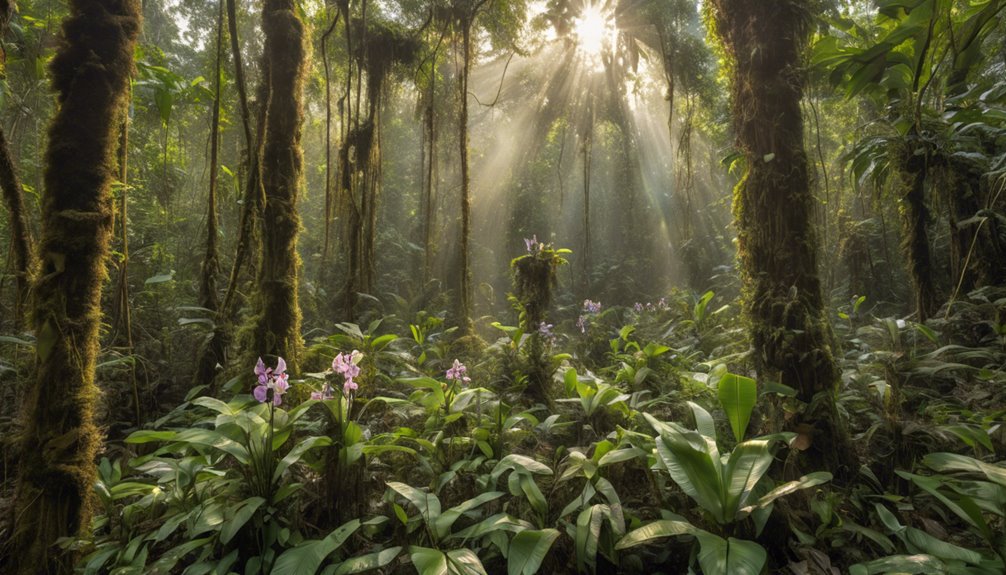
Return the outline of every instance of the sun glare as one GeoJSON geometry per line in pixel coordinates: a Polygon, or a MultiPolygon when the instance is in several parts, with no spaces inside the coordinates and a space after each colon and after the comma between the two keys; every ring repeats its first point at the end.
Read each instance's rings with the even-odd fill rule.
{"type": "Polygon", "coordinates": [[[613,40],[615,33],[614,23],[608,14],[604,13],[600,7],[595,5],[587,5],[580,16],[574,20],[573,29],[578,49],[591,58],[596,58],[613,40]]]}

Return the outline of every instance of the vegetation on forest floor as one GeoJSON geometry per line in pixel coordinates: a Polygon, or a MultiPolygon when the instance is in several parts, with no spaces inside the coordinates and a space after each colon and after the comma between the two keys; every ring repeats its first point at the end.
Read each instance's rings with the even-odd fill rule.
{"type": "Polygon", "coordinates": [[[997,574],[1006,572],[1006,46],[1006,0],[436,0],[162,0],[0,0],[0,247],[8,256],[0,277],[0,570],[13,575],[129,574],[658,574],[997,574]]]}

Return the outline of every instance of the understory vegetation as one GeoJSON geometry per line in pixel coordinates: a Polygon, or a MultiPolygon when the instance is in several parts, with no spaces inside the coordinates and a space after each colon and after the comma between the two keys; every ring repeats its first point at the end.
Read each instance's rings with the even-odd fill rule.
{"type": "Polygon", "coordinates": [[[0,248],[8,255],[0,283],[0,572],[21,575],[677,574],[744,575],[1006,574],[1006,80],[1006,0],[647,0],[636,2],[485,0],[218,0],[0,0],[0,189],[0,248]]]}

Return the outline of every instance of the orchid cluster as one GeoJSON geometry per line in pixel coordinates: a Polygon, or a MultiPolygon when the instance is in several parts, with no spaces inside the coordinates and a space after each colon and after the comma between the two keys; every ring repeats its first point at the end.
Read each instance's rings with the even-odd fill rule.
{"type": "Polygon", "coordinates": [[[464,384],[471,383],[471,378],[466,375],[467,367],[456,358],[453,363],[453,366],[446,371],[446,379],[452,381],[464,384]]]}
{"type": "Polygon", "coordinates": [[[602,308],[602,304],[599,302],[595,302],[588,299],[583,302],[583,314],[580,315],[575,325],[580,329],[581,333],[586,333],[589,322],[589,316],[599,314],[602,308]]]}
{"type": "Polygon", "coordinates": [[[533,255],[540,253],[546,249],[546,245],[543,243],[538,241],[536,235],[534,235],[529,239],[524,237],[524,240],[528,254],[533,255]]]}
{"type": "Polygon", "coordinates": [[[652,312],[659,311],[664,311],[669,309],[666,298],[661,297],[656,304],[649,302],[644,304],[640,302],[636,302],[633,307],[634,311],[638,314],[644,311],[652,312]]]}
{"type": "Polygon", "coordinates": [[[554,324],[549,324],[543,321],[539,325],[537,330],[540,337],[547,341],[551,343],[555,341],[557,335],[553,332],[554,324]]]}
{"type": "MultiPolygon", "coordinates": [[[[359,361],[363,358],[363,354],[356,349],[349,353],[338,353],[332,361],[331,372],[338,374],[343,376],[344,380],[342,384],[342,392],[344,396],[349,397],[357,391],[359,387],[354,378],[358,377],[360,373],[359,361]]],[[[334,389],[327,380],[321,392],[312,392],[311,399],[320,400],[327,400],[335,397],[334,389]]]]}
{"type": "Polygon", "coordinates": [[[257,377],[258,384],[253,391],[253,395],[257,401],[264,403],[271,400],[272,405],[279,406],[282,402],[282,396],[289,388],[288,374],[286,372],[286,362],[282,357],[278,357],[276,369],[267,368],[260,356],[254,370],[257,377]]]}

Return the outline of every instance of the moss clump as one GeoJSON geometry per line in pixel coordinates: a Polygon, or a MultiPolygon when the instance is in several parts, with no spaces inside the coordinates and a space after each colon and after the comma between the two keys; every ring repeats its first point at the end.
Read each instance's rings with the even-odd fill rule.
{"type": "Polygon", "coordinates": [[[134,44],[140,28],[139,5],[133,0],[71,0],[70,14],[63,26],[63,41],[50,67],[59,108],[50,127],[46,161],[40,252],[42,267],[34,288],[33,321],[37,337],[38,379],[26,399],[19,477],[16,490],[16,526],[10,553],[0,568],[4,573],[71,573],[75,552],[61,552],[53,546],[60,537],[72,537],[88,529],[91,512],[89,502],[95,475],[94,457],[100,443],[100,434],[93,422],[93,407],[99,392],[94,380],[100,318],[100,297],[112,227],[111,183],[114,179],[118,120],[132,69],[134,44]]]}
{"type": "Polygon", "coordinates": [[[551,246],[538,242],[536,237],[526,241],[528,253],[513,260],[511,264],[515,292],[512,300],[518,313],[518,324],[529,339],[523,347],[525,364],[524,369],[528,376],[527,394],[535,401],[550,402],[553,365],[546,353],[546,338],[550,335],[547,323],[547,312],[553,301],[553,290],[557,283],[557,269],[567,261],[562,257],[570,250],[556,250],[551,246]]]}

